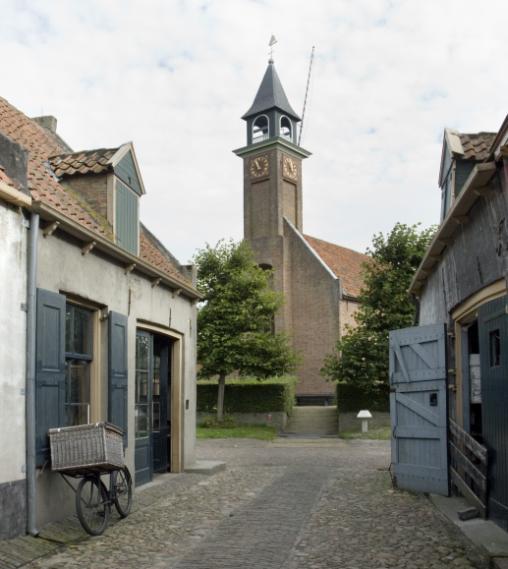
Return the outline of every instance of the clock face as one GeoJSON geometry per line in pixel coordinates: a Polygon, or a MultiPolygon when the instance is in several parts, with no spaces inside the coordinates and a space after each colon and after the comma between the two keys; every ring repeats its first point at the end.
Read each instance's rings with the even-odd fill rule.
{"type": "Polygon", "coordinates": [[[283,156],[283,175],[293,180],[297,180],[298,174],[297,164],[295,160],[288,156],[283,156]]]}
{"type": "Polygon", "coordinates": [[[256,157],[251,160],[250,165],[250,173],[252,178],[257,178],[268,175],[269,169],[269,163],[267,155],[262,155],[256,157]]]}

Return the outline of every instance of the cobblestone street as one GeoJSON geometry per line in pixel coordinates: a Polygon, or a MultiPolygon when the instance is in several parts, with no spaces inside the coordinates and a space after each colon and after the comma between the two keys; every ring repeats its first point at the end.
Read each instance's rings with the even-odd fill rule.
{"type": "Polygon", "coordinates": [[[142,507],[144,491],[137,495],[138,508],[127,519],[109,528],[104,536],[87,540],[27,566],[33,569],[118,569],[156,568],[161,569],[279,569],[348,569],[417,568],[436,569],[454,567],[462,569],[487,567],[483,558],[431,504],[426,498],[392,490],[388,471],[389,459],[389,443],[382,441],[344,441],[324,439],[279,439],[272,443],[244,440],[216,440],[199,443],[199,456],[203,458],[225,460],[228,466],[224,472],[211,476],[192,474],[171,476],[154,488],[159,489],[161,497],[154,505],[142,507]]]}

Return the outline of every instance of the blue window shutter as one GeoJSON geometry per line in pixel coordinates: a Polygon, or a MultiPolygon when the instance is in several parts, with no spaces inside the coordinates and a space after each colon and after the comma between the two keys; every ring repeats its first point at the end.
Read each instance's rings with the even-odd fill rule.
{"type": "Polygon", "coordinates": [[[119,180],[116,181],[116,202],[115,231],[117,244],[126,250],[136,255],[138,254],[139,238],[139,223],[138,216],[139,198],[135,193],[119,180]]]}
{"type": "Polygon", "coordinates": [[[108,421],[121,428],[124,432],[124,445],[127,446],[127,432],[128,424],[127,401],[128,379],[128,320],[127,316],[111,311],[109,314],[109,355],[108,408],[108,421]]]}
{"type": "Polygon", "coordinates": [[[42,289],[37,289],[36,347],[36,440],[37,466],[43,465],[50,457],[49,448],[48,429],[65,425],[65,330],[66,296],[42,289]]]}

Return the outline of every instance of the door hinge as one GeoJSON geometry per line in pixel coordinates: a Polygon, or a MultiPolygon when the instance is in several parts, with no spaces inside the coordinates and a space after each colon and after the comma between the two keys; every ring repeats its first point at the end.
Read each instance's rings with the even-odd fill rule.
{"type": "Polygon", "coordinates": [[[21,303],[20,306],[20,310],[26,312],[28,312],[28,308],[27,303],[21,303]]]}

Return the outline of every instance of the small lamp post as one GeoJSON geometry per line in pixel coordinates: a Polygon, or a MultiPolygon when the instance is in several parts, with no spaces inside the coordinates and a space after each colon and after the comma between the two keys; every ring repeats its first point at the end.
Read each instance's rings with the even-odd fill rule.
{"type": "Polygon", "coordinates": [[[372,418],[372,414],[367,410],[360,410],[357,415],[357,418],[362,420],[362,433],[364,433],[368,432],[368,420],[372,418]]]}

